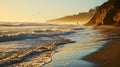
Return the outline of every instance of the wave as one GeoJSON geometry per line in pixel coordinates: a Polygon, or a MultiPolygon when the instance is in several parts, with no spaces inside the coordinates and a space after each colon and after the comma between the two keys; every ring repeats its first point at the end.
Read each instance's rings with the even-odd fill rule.
{"type": "Polygon", "coordinates": [[[20,51],[9,55],[5,57],[0,59],[1,61],[0,62],[0,66],[10,66],[14,67],[19,66],[19,67],[26,66],[34,66],[38,67],[44,65],[46,63],[50,62],[51,61],[51,57],[54,52],[54,50],[55,50],[57,45],[59,45],[67,43],[73,43],[76,41],[72,41],[68,39],[62,38],[57,39],[59,40],[55,40],[48,43],[45,44],[47,45],[40,46],[42,45],[38,45],[35,47],[24,50],[20,50],[20,51]]]}
{"type": "Polygon", "coordinates": [[[74,33],[74,31],[69,30],[71,31],[67,31],[61,32],[63,31],[59,31],[45,30],[47,31],[40,30],[37,30],[33,31],[33,33],[23,32],[18,33],[14,33],[3,35],[5,34],[1,35],[0,40],[0,42],[13,41],[21,40],[30,39],[37,39],[41,37],[46,37],[44,36],[50,37],[62,35],[68,35],[72,33],[74,33]]]}

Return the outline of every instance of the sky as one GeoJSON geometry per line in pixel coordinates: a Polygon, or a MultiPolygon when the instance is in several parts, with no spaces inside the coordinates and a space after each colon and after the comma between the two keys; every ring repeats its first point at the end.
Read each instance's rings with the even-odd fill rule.
{"type": "Polygon", "coordinates": [[[102,4],[108,0],[0,0],[0,21],[15,22],[41,22],[46,20],[51,19],[62,17],[68,15],[76,14],[80,12],[87,12],[90,8],[94,8],[94,7],[102,4]]]}

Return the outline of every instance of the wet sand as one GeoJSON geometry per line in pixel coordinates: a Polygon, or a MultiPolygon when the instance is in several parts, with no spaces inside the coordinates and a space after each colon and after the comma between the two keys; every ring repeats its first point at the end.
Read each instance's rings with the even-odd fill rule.
{"type": "Polygon", "coordinates": [[[119,35],[120,35],[120,29],[119,27],[109,26],[101,26],[96,28],[100,28],[109,30],[114,31],[119,33],[119,34],[115,35],[117,36],[118,36],[118,37],[114,39],[115,38],[111,39],[112,40],[108,43],[104,45],[106,46],[100,49],[100,50],[96,52],[91,54],[92,55],[88,55],[85,59],[86,59],[93,62],[98,64],[98,66],[96,67],[120,67],[120,39],[119,35]]]}
{"type": "Polygon", "coordinates": [[[63,35],[59,36],[62,37],[76,41],[75,43],[70,44],[66,44],[62,46],[57,48],[52,58],[52,61],[49,63],[43,66],[44,67],[94,67],[96,64],[86,61],[82,59],[83,57],[97,51],[102,47],[103,47],[103,43],[104,44],[108,41],[102,41],[107,38],[107,37],[106,33],[103,33],[101,32],[105,30],[95,29],[91,26],[90,27],[86,26],[82,26],[78,28],[75,28],[76,33],[75,33],[68,35],[63,35]]]}
{"type": "Polygon", "coordinates": [[[52,24],[51,26],[45,25],[47,26],[42,27],[44,26],[31,26],[25,27],[27,26],[21,27],[15,27],[11,26],[11,27],[6,26],[2,26],[2,29],[0,29],[0,67],[39,67],[51,61],[51,58],[54,53],[54,51],[56,48],[56,46],[65,44],[70,43],[74,43],[75,41],[70,40],[72,39],[68,39],[61,37],[58,36],[63,35],[68,35],[74,33],[72,29],[77,26],[68,27],[67,25],[60,26],[62,25],[53,26],[52,24]],[[53,43],[55,44],[50,44],[53,43]]]}
{"type": "MultiPolygon", "coordinates": [[[[120,63],[115,60],[118,59],[119,61],[119,47],[120,41],[119,43],[120,32],[120,28],[116,27],[109,26],[97,27],[95,29],[92,27],[84,28],[77,26],[79,27],[74,26],[70,28],[67,26],[63,27],[59,27],[55,28],[53,26],[53,31],[49,30],[49,28],[44,31],[45,30],[37,29],[36,31],[36,27],[34,30],[31,30],[29,34],[33,34],[35,33],[40,34],[42,31],[44,35],[45,34],[47,33],[51,34],[48,36],[32,39],[31,39],[20,41],[19,40],[17,41],[6,42],[6,43],[4,42],[0,44],[2,47],[0,48],[6,47],[1,45],[8,44],[13,44],[14,47],[14,44],[23,44],[25,48],[25,44],[27,49],[27,44],[29,48],[30,47],[33,47],[33,49],[23,51],[23,52],[21,51],[16,54],[16,52],[14,55],[14,52],[11,56],[0,58],[4,60],[0,61],[0,64],[3,65],[7,63],[8,63],[8,65],[15,67],[24,67],[24,65],[30,66],[34,67],[32,66],[38,67],[43,65],[46,63],[50,62],[53,54],[54,50],[49,50],[46,46],[45,48],[41,47],[42,43],[44,46],[44,41],[46,45],[47,44],[52,41],[55,41],[57,46],[62,44],[69,43],[76,41],[78,42],[78,44],[69,44],[64,46],[65,49],[65,51],[67,46],[70,50],[66,51],[67,55],[71,56],[69,58],[73,57],[72,58],[74,59],[68,60],[71,64],[75,65],[74,67],[79,67],[80,65],[83,67],[87,67],[83,65],[85,65],[93,67],[95,65],[86,65],[90,63],[86,61],[82,61],[82,58],[88,54],[93,53],[93,54],[89,56],[88,57],[87,59],[96,63],[102,64],[101,65],[101,67],[103,66],[106,67],[111,67],[113,64],[114,66],[114,67],[118,67],[120,66],[115,66],[116,65],[120,63]],[[106,47],[103,48],[99,51],[95,53],[92,52],[94,52],[98,50],[100,48],[104,46],[100,45],[102,41],[112,41],[105,45],[106,47]],[[74,52],[72,53],[68,53],[72,48],[73,49],[73,50],[70,52],[74,52]],[[107,65],[112,64],[109,66],[104,66],[105,64],[107,65]],[[61,30],[65,28],[65,31],[61,30]],[[37,45],[34,44],[38,44],[39,47],[37,47],[37,45]],[[76,60],[77,59],[76,63],[74,60],[76,60]],[[73,31],[75,32],[77,33],[73,33],[73,31]],[[77,62],[80,61],[79,63],[77,62]],[[78,66],[76,66],[77,65],[78,63],[78,66]],[[33,33],[31,32],[35,32],[33,33]],[[76,47],[74,46],[76,45],[76,47]],[[70,46],[71,48],[69,48],[70,46]],[[42,55],[41,53],[42,51],[42,55]],[[12,56],[12,60],[11,58],[12,56]],[[76,35],[73,35],[74,34],[76,35]],[[71,41],[72,40],[74,41],[71,41]],[[26,43],[23,43],[24,42],[26,43]],[[41,49],[38,49],[39,48],[41,49]],[[81,53],[78,53],[79,52],[81,53]],[[72,60],[74,61],[71,61],[72,60]],[[19,63],[16,63],[17,62],[19,63]]],[[[61,60],[61,58],[63,59],[67,57],[60,57],[60,55],[58,55],[61,60]]],[[[30,31],[25,31],[25,33],[28,33],[30,31]]],[[[70,64],[68,62],[68,67],[69,67],[70,64]]],[[[61,54],[61,56],[66,56],[62,54],[61,54]]],[[[21,29],[20,31],[16,30],[19,32],[21,32],[21,29]]],[[[3,50],[7,50],[5,49],[0,49],[3,50]]],[[[14,31],[17,31],[15,30],[11,29],[14,31]]],[[[7,35],[10,33],[6,34],[7,35]]],[[[17,46],[16,47],[18,50],[17,46]]],[[[20,50],[22,47],[21,45],[21,47],[20,50]]],[[[15,32],[14,34],[16,34],[15,32]]],[[[59,51],[58,53],[60,53],[59,51]]],[[[64,64],[64,61],[63,62],[64,64]]],[[[66,61],[65,62],[66,64],[66,61]]]]}

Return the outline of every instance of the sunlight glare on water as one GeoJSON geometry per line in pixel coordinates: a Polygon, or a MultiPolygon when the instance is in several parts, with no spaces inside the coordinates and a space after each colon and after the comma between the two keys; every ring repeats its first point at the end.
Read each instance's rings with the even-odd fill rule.
{"type": "Polygon", "coordinates": [[[81,59],[83,58],[83,57],[88,55],[88,54],[92,53],[96,51],[100,48],[103,47],[101,46],[107,42],[105,41],[97,41],[97,40],[105,38],[100,36],[103,36],[105,34],[100,33],[99,30],[93,30],[92,27],[81,27],[81,29],[80,30],[76,30],[76,33],[75,33],[68,35],[62,35],[59,37],[63,37],[71,39],[76,41],[76,43],[68,44],[65,45],[60,47],[55,51],[57,52],[53,55],[52,60],[53,61],[49,63],[42,67],[93,67],[96,65],[92,63],[81,59]],[[95,34],[96,34],[96,33],[101,35],[98,37],[96,37],[95,34]]]}

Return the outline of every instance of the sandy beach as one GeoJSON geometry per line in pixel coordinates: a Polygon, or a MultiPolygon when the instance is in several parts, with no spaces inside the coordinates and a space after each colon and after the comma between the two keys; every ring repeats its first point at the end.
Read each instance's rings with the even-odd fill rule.
{"type": "Polygon", "coordinates": [[[67,25],[56,25],[58,26],[50,25],[46,25],[44,28],[44,29],[40,26],[39,28],[35,26],[31,27],[10,27],[3,26],[3,29],[1,29],[1,39],[0,46],[1,50],[0,55],[1,53],[0,62],[0,66],[5,66],[20,67],[24,67],[28,66],[33,67],[39,67],[43,65],[43,67],[51,67],[48,65],[54,65],[54,67],[62,67],[65,65],[68,67],[72,66],[73,67],[80,67],[78,66],[85,67],[93,67],[97,64],[101,65],[99,66],[102,67],[119,67],[119,61],[118,63],[119,58],[119,54],[120,34],[120,29],[119,27],[109,26],[100,26],[96,27],[92,26],[83,26],[71,25],[71,27],[70,27],[67,25]],[[86,56],[87,56],[87,60],[90,60],[88,61],[82,59],[86,56]],[[51,44],[51,42],[56,42],[53,44],[51,44]],[[9,29],[11,30],[7,30],[6,29],[10,28],[9,29]],[[7,31],[2,30],[5,29],[5,30],[7,31]],[[25,33],[20,33],[23,32],[25,33]],[[13,38],[12,40],[10,39],[13,38]],[[57,50],[56,48],[57,46],[57,50]]]}
{"type": "MultiPolygon", "coordinates": [[[[106,43],[108,44],[105,44],[103,48],[102,48],[98,51],[94,53],[92,53],[92,54],[87,56],[86,59],[93,62],[98,64],[98,66],[96,67],[120,67],[120,37],[119,36],[120,34],[117,34],[116,37],[118,38],[114,38],[110,39],[110,42],[106,43]]],[[[119,27],[109,26],[100,26],[96,28],[98,28],[105,29],[113,31],[120,33],[120,28],[119,27]]]]}
{"type": "Polygon", "coordinates": [[[0,14],[0,67],[120,67],[120,0],[66,0],[0,0],[0,9],[1,7],[0,14]]]}

